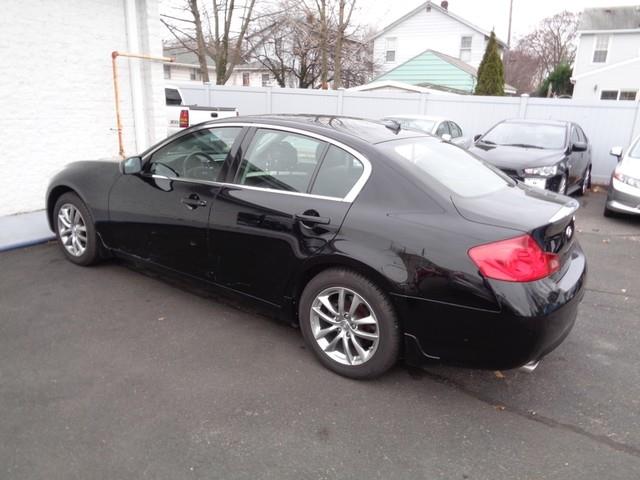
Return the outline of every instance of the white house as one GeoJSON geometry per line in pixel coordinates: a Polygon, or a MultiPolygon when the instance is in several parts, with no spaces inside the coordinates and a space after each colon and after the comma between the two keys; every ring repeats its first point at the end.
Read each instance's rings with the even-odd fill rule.
{"type": "MultiPolygon", "coordinates": [[[[393,69],[429,49],[455,58],[476,68],[478,67],[482,59],[490,33],[450,11],[448,1],[442,1],[440,5],[427,1],[421,5],[387,26],[373,37],[374,44],[373,49],[374,61],[381,74],[393,69]]],[[[503,41],[498,40],[501,56],[506,45],[503,41]]]]}
{"type": "MultiPolygon", "coordinates": [[[[202,78],[198,61],[197,56],[194,52],[188,50],[181,46],[164,46],[164,56],[174,59],[174,62],[170,63],[164,65],[164,76],[165,80],[184,82],[191,81],[201,83],[202,78]]],[[[277,86],[270,71],[258,62],[238,64],[225,85],[238,86],[249,86],[254,87],[277,86]]],[[[215,66],[208,66],[210,82],[215,83],[215,66]]]]}
{"type": "Polygon", "coordinates": [[[573,72],[574,89],[573,98],[586,100],[593,99],[620,101],[633,101],[640,98],[639,92],[640,88],[640,5],[634,6],[584,9],[579,27],[579,42],[573,72]]]}
{"type": "MultiPolygon", "coordinates": [[[[56,2],[11,0],[3,3],[0,18],[0,88],[2,99],[2,114],[0,118],[0,137],[3,186],[0,190],[0,215],[44,209],[46,187],[51,177],[67,163],[77,160],[109,157],[117,159],[118,151],[111,55],[113,51],[162,55],[162,29],[158,9],[158,0],[71,0],[56,2]]],[[[125,153],[135,154],[166,135],[162,64],[118,57],[118,61],[125,153]]]]}

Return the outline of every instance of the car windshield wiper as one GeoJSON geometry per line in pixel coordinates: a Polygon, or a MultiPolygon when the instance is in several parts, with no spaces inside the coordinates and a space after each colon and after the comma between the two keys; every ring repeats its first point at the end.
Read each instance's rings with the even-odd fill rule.
{"type": "Polygon", "coordinates": [[[504,146],[511,146],[525,148],[529,148],[544,149],[544,147],[536,145],[520,143],[516,143],[512,144],[504,144],[504,146]]]}

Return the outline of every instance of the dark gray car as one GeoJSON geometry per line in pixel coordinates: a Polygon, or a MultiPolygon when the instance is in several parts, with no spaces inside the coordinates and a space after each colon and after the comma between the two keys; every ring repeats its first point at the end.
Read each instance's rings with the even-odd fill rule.
{"type": "Polygon", "coordinates": [[[578,124],[566,121],[546,120],[523,120],[518,119],[501,121],[484,134],[475,137],[475,144],[468,150],[487,162],[497,167],[513,178],[533,187],[550,190],[564,194],[577,193],[583,195],[591,185],[591,146],[583,130],[578,124]]]}

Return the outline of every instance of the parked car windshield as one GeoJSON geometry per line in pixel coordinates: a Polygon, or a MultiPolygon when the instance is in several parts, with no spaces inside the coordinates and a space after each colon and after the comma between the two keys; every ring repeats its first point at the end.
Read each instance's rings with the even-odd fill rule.
{"type": "Polygon", "coordinates": [[[631,151],[630,150],[629,156],[635,158],[640,158],[640,139],[638,140],[637,140],[634,146],[631,151]]]}
{"type": "Polygon", "coordinates": [[[465,197],[472,197],[488,194],[499,190],[511,184],[511,180],[503,174],[498,172],[464,150],[452,145],[427,137],[405,139],[380,144],[381,149],[393,159],[409,170],[414,177],[426,185],[432,184],[434,180],[456,194],[465,197]]]}
{"type": "Polygon", "coordinates": [[[565,144],[566,127],[560,125],[540,124],[528,123],[504,122],[498,124],[481,138],[481,142],[492,145],[513,146],[528,148],[553,149],[562,149],[565,144]]]}

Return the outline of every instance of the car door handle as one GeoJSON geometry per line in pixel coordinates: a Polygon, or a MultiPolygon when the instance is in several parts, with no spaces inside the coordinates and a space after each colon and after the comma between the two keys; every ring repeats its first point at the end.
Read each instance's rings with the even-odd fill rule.
{"type": "Polygon", "coordinates": [[[296,220],[302,223],[307,224],[319,224],[326,225],[330,224],[331,220],[329,217],[323,217],[314,215],[300,214],[295,215],[296,220]]]}
{"type": "Polygon", "coordinates": [[[198,195],[194,194],[191,195],[187,197],[182,197],[181,201],[186,207],[190,209],[194,209],[199,207],[203,207],[207,205],[207,203],[205,200],[201,200],[198,195]]]}

